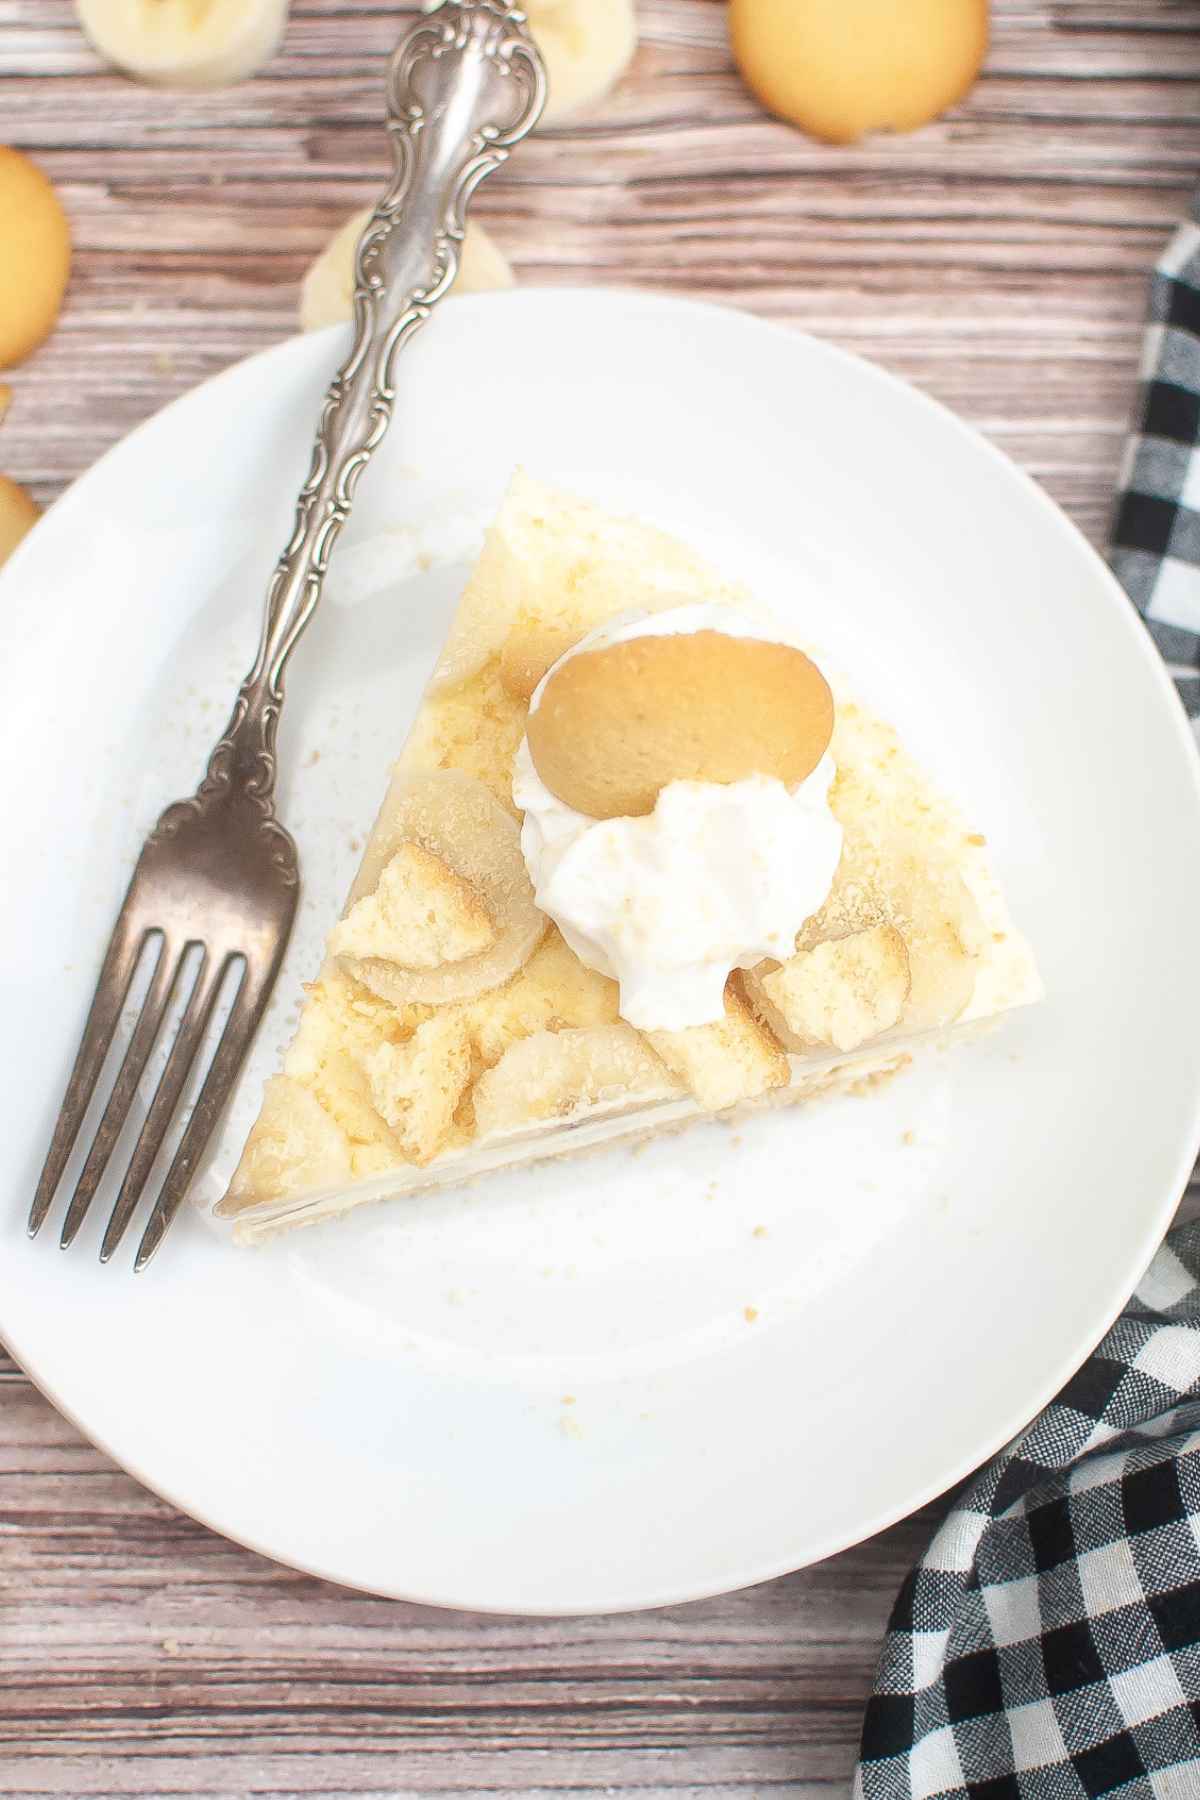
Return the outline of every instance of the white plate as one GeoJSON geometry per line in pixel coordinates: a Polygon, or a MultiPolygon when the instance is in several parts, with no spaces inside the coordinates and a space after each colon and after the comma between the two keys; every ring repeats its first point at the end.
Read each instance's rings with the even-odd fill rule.
{"type": "Polygon", "coordinates": [[[1195,747],[1142,627],[1100,562],[1039,490],[945,411],[861,361],[736,313],[635,294],[524,291],[455,301],[403,358],[397,421],[363,486],[327,603],[296,656],[282,735],[283,813],[301,841],[307,898],[274,1010],[218,1154],[226,1169],[374,810],[463,577],[461,561],[347,605],[369,582],[352,544],[391,524],[414,554],[465,544],[516,464],[681,532],[837,657],[986,831],[1015,912],[1038,950],[1050,998],[984,1043],[928,1060],[883,1091],[743,1127],[701,1126],[633,1155],[626,1148],[361,1215],[254,1252],[235,1252],[201,1212],[182,1219],[147,1276],[95,1263],[99,1215],[69,1257],[24,1237],[24,1216],[131,854],[161,803],[190,787],[250,652],[267,569],[285,537],[337,331],[292,341],[238,366],[167,409],[102,460],[41,523],[0,580],[0,722],[6,853],[0,896],[0,1084],[9,1101],[1,1149],[0,1330],[31,1375],[87,1434],[142,1480],[214,1528],[291,1564],[382,1593],[471,1608],[557,1613],[647,1606],[736,1587],[825,1556],[902,1515],[968,1471],[1025,1422],[1091,1349],[1150,1256],[1186,1178],[1198,1137],[1200,825],[1195,747]]]}

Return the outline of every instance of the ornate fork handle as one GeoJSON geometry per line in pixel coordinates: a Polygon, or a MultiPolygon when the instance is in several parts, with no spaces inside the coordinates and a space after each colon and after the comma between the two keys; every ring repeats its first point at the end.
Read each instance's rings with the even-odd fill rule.
{"type": "Polygon", "coordinates": [[[436,12],[412,28],[390,60],[387,83],[388,119],[395,173],[357,245],[353,346],[328,389],[316,435],[310,472],[298,499],[294,532],[271,578],[259,651],[241,688],[226,732],[213,750],[198,799],[241,788],[267,816],[275,781],[275,742],[286,661],[317,606],[332,548],[349,513],[357,481],[391,421],[396,358],[449,288],[457,271],[467,208],[478,182],[504,163],[511,148],[535,126],[545,100],[545,72],[521,10],[506,0],[445,0],[436,12]]]}

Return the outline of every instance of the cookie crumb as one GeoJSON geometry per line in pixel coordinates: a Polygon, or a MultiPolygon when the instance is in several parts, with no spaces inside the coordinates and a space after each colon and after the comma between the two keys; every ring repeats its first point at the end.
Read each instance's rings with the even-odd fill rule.
{"type": "Polygon", "coordinates": [[[975,833],[968,835],[967,842],[971,845],[977,847],[982,847],[986,845],[987,841],[986,837],[982,834],[975,833]]]}
{"type": "Polygon", "coordinates": [[[915,1144],[916,1140],[916,1133],[911,1129],[907,1129],[902,1133],[900,1142],[904,1146],[909,1147],[915,1144]]]}
{"type": "Polygon", "coordinates": [[[566,1394],[561,1397],[561,1404],[564,1406],[573,1406],[576,1402],[576,1397],[572,1394],[566,1394]]]}
{"type": "Polygon", "coordinates": [[[747,1323],[753,1323],[759,1318],[758,1309],[752,1306],[745,1306],[743,1317],[747,1323]]]}
{"type": "Polygon", "coordinates": [[[765,1239],[768,1235],[768,1230],[766,1226],[760,1224],[753,1229],[752,1236],[756,1239],[765,1239]]]}

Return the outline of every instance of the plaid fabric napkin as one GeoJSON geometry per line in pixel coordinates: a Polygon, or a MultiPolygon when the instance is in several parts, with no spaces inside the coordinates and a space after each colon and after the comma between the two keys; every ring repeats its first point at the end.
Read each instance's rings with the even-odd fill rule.
{"type": "Polygon", "coordinates": [[[1189,715],[1200,715],[1200,456],[1195,455],[1200,437],[1200,224],[1190,221],[1180,226],[1154,271],[1141,371],[1142,394],[1119,482],[1119,493],[1109,561],[1143,616],[1167,662],[1189,715]]]}
{"type": "Polygon", "coordinates": [[[1120,1319],[1058,1399],[980,1476],[954,1507],[898,1596],[865,1720],[855,1800],[1083,1800],[1119,1792],[1123,1800],[1196,1800],[1200,1793],[1200,1223],[1172,1233],[1120,1319]]]}
{"type": "MultiPolygon", "coordinates": [[[[1084,1800],[1116,1793],[1124,1800],[1200,1800],[1200,1223],[1171,1234],[1119,1321],[1061,1395],[958,1501],[898,1596],[865,1718],[854,1800],[1084,1800]]],[[[1182,225],[1154,271],[1139,410],[1121,479],[1110,560],[1167,660],[1189,714],[1200,711],[1200,223],[1182,225]]]]}

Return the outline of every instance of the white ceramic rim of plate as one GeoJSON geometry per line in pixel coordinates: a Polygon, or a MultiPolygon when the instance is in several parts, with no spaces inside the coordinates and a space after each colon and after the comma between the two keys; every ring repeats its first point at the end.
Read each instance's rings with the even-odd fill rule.
{"type": "MultiPolygon", "coordinates": [[[[1022,1403],[977,1437],[969,1449],[898,1499],[845,1532],[832,1531],[784,1556],[750,1559],[702,1583],[578,1605],[568,1596],[561,1602],[519,1606],[524,1615],[556,1617],[577,1613],[619,1613],[681,1603],[747,1587],[823,1560],[883,1531],[947,1491],[1014,1439],[1060,1390],[1109,1329],[1163,1238],[1200,1150],[1200,1089],[1197,1085],[1190,1128],[1179,1145],[1172,1182],[1167,1185],[1131,1255],[1095,1307],[1089,1327],[1022,1403]]],[[[591,303],[601,301],[736,320],[743,329],[806,343],[808,353],[846,367],[922,407],[992,460],[998,477],[1018,485],[1059,533],[1067,535],[1089,560],[1124,631],[1131,653],[1139,658],[1168,708],[1200,811],[1200,754],[1165,666],[1124,590],[1082,533],[1037,482],[977,430],[921,389],[849,350],[732,307],[640,289],[572,286],[541,290],[527,288],[451,300],[453,307],[476,309],[483,320],[490,309],[520,303],[532,293],[591,303]]],[[[284,1565],[356,1590],[433,1606],[506,1615],[519,1609],[511,1605],[474,1601],[462,1595],[394,1588],[354,1579],[316,1559],[286,1557],[258,1538],[192,1507],[185,1496],[157,1483],[135,1458],[118,1456],[39,1372],[36,1357],[18,1341],[8,1340],[10,1352],[37,1388],[92,1443],[150,1491],[233,1542],[284,1565]]],[[[209,390],[236,381],[247,364],[308,360],[317,344],[328,344],[331,373],[342,326],[293,337],[241,359],[199,385],[209,390]]],[[[82,486],[93,473],[199,391],[193,388],[158,410],[106,452],[66,490],[46,515],[60,525],[68,522],[82,486]]],[[[9,561],[7,575],[18,573],[43,527],[38,525],[9,561]]]]}

